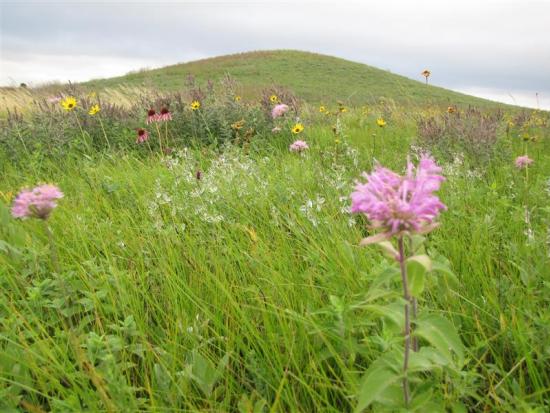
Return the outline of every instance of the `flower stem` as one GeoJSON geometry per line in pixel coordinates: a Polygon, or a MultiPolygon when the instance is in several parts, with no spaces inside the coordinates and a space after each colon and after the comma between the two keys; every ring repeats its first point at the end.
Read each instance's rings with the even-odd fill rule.
{"type": "Polygon", "coordinates": [[[162,139],[160,129],[158,125],[158,122],[155,122],[155,124],[157,131],[159,140],[160,150],[161,157],[163,156],[162,139]]]}
{"type": "Polygon", "coordinates": [[[44,220],[44,224],[46,233],[48,237],[49,245],[50,243],[51,258],[52,264],[56,273],[60,274],[60,268],[58,258],[57,249],[54,240],[53,233],[46,220],[44,220]]]}
{"type": "Polygon", "coordinates": [[[99,122],[101,126],[103,133],[105,139],[109,150],[110,149],[111,149],[110,141],[109,140],[106,133],[101,117],[98,115],[99,122]]]}
{"type": "Polygon", "coordinates": [[[411,336],[410,313],[409,315],[410,309],[411,298],[409,290],[405,258],[403,237],[401,236],[398,241],[399,253],[398,261],[399,261],[402,279],[403,291],[403,296],[406,302],[404,308],[405,321],[404,336],[405,340],[404,347],[404,354],[403,371],[404,375],[403,382],[403,391],[405,406],[408,407],[410,395],[409,384],[407,375],[411,344],[411,336]]]}

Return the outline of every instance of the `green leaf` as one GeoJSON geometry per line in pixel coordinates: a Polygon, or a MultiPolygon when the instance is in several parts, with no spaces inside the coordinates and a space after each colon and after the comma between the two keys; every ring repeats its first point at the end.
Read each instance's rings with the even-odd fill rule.
{"type": "Polygon", "coordinates": [[[410,292],[412,296],[418,298],[422,293],[424,289],[425,283],[425,274],[432,270],[432,263],[430,258],[426,255],[417,255],[411,257],[407,259],[406,264],[407,268],[407,272],[409,283],[410,292]]]}
{"type": "Polygon", "coordinates": [[[400,375],[393,371],[391,369],[384,360],[379,359],[373,363],[366,372],[363,378],[358,397],[358,403],[354,411],[355,413],[359,413],[363,411],[386,392],[385,391],[387,390],[400,379],[400,375]]]}
{"type": "Polygon", "coordinates": [[[459,365],[463,364],[464,360],[464,347],[458,334],[453,324],[446,319],[438,315],[432,314],[419,317],[416,323],[415,335],[422,337],[437,349],[449,362],[454,363],[452,352],[458,357],[459,365]]]}

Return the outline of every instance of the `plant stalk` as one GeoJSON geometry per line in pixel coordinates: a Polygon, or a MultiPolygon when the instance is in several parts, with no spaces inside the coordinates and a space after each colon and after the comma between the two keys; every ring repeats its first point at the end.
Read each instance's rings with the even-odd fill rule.
{"type": "Polygon", "coordinates": [[[403,391],[405,406],[408,407],[410,397],[409,384],[407,375],[411,345],[411,334],[410,311],[411,296],[409,290],[405,258],[403,236],[401,236],[398,241],[399,255],[399,261],[402,279],[403,291],[403,296],[406,302],[404,308],[405,321],[404,336],[405,340],[404,345],[404,354],[403,371],[404,375],[403,382],[403,391]]]}

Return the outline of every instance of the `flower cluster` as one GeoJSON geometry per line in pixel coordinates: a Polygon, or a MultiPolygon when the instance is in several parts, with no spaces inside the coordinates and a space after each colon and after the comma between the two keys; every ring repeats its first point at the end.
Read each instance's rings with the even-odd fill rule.
{"type": "Polygon", "coordinates": [[[518,169],[522,169],[527,167],[533,163],[534,161],[526,155],[522,155],[524,156],[520,156],[515,159],[515,165],[518,169]]]}
{"type": "Polygon", "coordinates": [[[405,176],[401,176],[388,169],[378,165],[373,173],[362,175],[368,180],[365,184],[359,183],[355,186],[356,191],[351,194],[352,206],[350,210],[354,213],[362,213],[366,215],[374,229],[380,230],[382,232],[374,238],[367,239],[366,242],[375,242],[395,235],[400,236],[406,233],[425,233],[435,228],[434,220],[445,206],[434,193],[440,188],[440,184],[445,178],[440,175],[441,169],[430,156],[422,156],[417,168],[409,160],[405,176]]]}
{"type": "Polygon", "coordinates": [[[48,218],[51,212],[57,205],[56,200],[62,198],[63,194],[58,187],[49,184],[46,184],[35,187],[34,189],[24,189],[19,193],[14,201],[11,212],[13,217],[18,218],[38,218],[44,220],[48,218]]]}
{"type": "Polygon", "coordinates": [[[292,143],[289,147],[290,151],[299,153],[309,149],[309,147],[307,143],[305,141],[301,140],[296,140],[296,141],[292,143]]]}
{"type": "Polygon", "coordinates": [[[288,105],[284,104],[277,104],[272,110],[272,118],[275,119],[284,115],[289,109],[288,105]]]}

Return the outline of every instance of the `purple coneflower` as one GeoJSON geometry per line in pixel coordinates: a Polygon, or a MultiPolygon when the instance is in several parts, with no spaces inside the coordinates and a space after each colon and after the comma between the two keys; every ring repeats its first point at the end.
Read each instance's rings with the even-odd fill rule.
{"type": "Polygon", "coordinates": [[[405,176],[401,176],[379,165],[376,166],[375,171],[370,174],[362,173],[367,180],[365,184],[359,183],[355,186],[356,191],[351,194],[352,206],[350,210],[354,213],[364,213],[369,220],[373,228],[382,231],[378,235],[365,239],[364,243],[376,242],[395,236],[401,236],[408,233],[426,233],[437,227],[434,222],[440,211],[447,208],[434,193],[440,188],[441,182],[446,179],[440,175],[441,169],[430,156],[423,155],[417,168],[409,160],[405,176]]]}
{"type": "Polygon", "coordinates": [[[530,165],[535,161],[526,155],[522,155],[524,156],[520,156],[515,159],[515,166],[520,169],[526,168],[526,167],[530,165]]]}
{"type": "Polygon", "coordinates": [[[149,139],[149,135],[147,131],[145,129],[141,128],[140,127],[137,131],[137,136],[136,143],[142,143],[148,140],[149,139]]]}
{"type": "Polygon", "coordinates": [[[154,109],[149,109],[147,113],[146,125],[147,124],[148,124],[159,121],[159,116],[154,109]]]}
{"type": "Polygon", "coordinates": [[[296,140],[296,141],[292,143],[289,147],[290,151],[295,152],[302,152],[308,149],[309,149],[309,147],[307,143],[305,141],[301,140],[296,140]]]}
{"type": "Polygon", "coordinates": [[[158,120],[161,121],[167,121],[172,120],[172,116],[168,108],[164,107],[161,110],[159,115],[158,116],[158,120]]]}
{"type": "Polygon", "coordinates": [[[48,184],[43,184],[32,189],[24,189],[19,193],[14,201],[11,212],[13,217],[18,218],[30,218],[32,217],[46,220],[49,216],[51,212],[57,205],[56,200],[62,198],[63,194],[58,187],[48,184]]]}
{"type": "Polygon", "coordinates": [[[275,119],[284,115],[289,109],[288,105],[284,104],[277,104],[272,110],[272,118],[275,119]]]}

